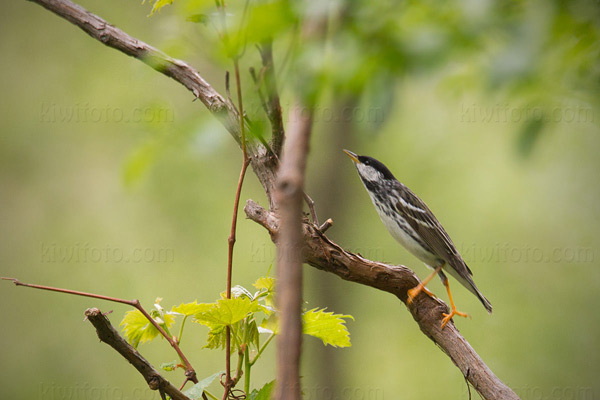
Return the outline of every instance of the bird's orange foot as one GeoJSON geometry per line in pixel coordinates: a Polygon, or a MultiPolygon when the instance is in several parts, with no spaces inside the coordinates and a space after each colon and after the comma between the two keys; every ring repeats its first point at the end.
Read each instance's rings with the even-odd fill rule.
{"type": "Polygon", "coordinates": [[[468,317],[470,317],[470,315],[466,313],[458,311],[454,306],[449,314],[443,313],[444,317],[442,321],[441,328],[442,330],[448,322],[456,315],[467,318],[468,317]]]}
{"type": "Polygon", "coordinates": [[[414,299],[419,293],[423,292],[430,296],[430,297],[435,298],[435,295],[431,292],[421,283],[415,287],[407,291],[407,304],[411,304],[414,299]]]}

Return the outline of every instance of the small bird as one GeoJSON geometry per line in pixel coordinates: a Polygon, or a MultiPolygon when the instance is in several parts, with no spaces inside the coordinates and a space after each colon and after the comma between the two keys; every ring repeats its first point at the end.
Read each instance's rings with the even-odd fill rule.
{"type": "Polygon", "coordinates": [[[453,301],[445,271],[451,275],[470,291],[477,296],[488,312],[492,313],[492,306],[476,286],[472,278],[472,272],[465,263],[449,236],[426,204],[407,187],[398,181],[386,166],[376,159],[366,156],[360,156],[348,150],[343,150],[355,164],[359,175],[383,223],[391,235],[411,253],[426,264],[429,268],[434,269],[433,273],[415,287],[408,291],[408,304],[422,291],[433,297],[432,293],[424,287],[437,273],[447,290],[452,311],[448,314],[444,313],[441,329],[456,315],[465,317],[469,315],[457,310],[453,301]]]}

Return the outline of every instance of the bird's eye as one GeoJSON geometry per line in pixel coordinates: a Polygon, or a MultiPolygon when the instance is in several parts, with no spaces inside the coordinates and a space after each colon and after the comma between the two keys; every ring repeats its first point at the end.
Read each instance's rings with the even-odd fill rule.
{"type": "Polygon", "coordinates": [[[371,164],[370,159],[369,161],[368,159],[364,161],[365,166],[366,165],[370,165],[371,164]]]}

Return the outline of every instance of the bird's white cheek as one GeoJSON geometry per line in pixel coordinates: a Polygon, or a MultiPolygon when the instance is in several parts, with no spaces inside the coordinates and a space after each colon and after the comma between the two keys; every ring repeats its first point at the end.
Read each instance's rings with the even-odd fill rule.
{"type": "Polygon", "coordinates": [[[360,164],[357,167],[361,175],[366,179],[370,181],[377,181],[382,179],[381,173],[380,173],[375,169],[371,167],[360,164]]]}

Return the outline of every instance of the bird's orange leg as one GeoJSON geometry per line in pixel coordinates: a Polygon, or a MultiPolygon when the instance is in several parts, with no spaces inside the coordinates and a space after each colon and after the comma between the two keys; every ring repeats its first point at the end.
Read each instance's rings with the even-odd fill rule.
{"type": "Polygon", "coordinates": [[[454,304],[449,285],[448,279],[445,279],[443,283],[446,287],[449,299],[451,306],[451,311],[449,314],[443,313],[444,317],[441,327],[443,329],[447,323],[451,320],[453,316],[457,315],[463,317],[468,317],[470,316],[466,313],[458,311],[457,310],[454,304]]]}
{"type": "Polygon", "coordinates": [[[429,283],[434,276],[439,273],[443,265],[441,265],[434,270],[431,274],[416,286],[413,288],[408,290],[407,294],[408,296],[407,300],[407,304],[411,304],[415,297],[422,291],[431,297],[436,297],[424,286],[429,283]]]}

